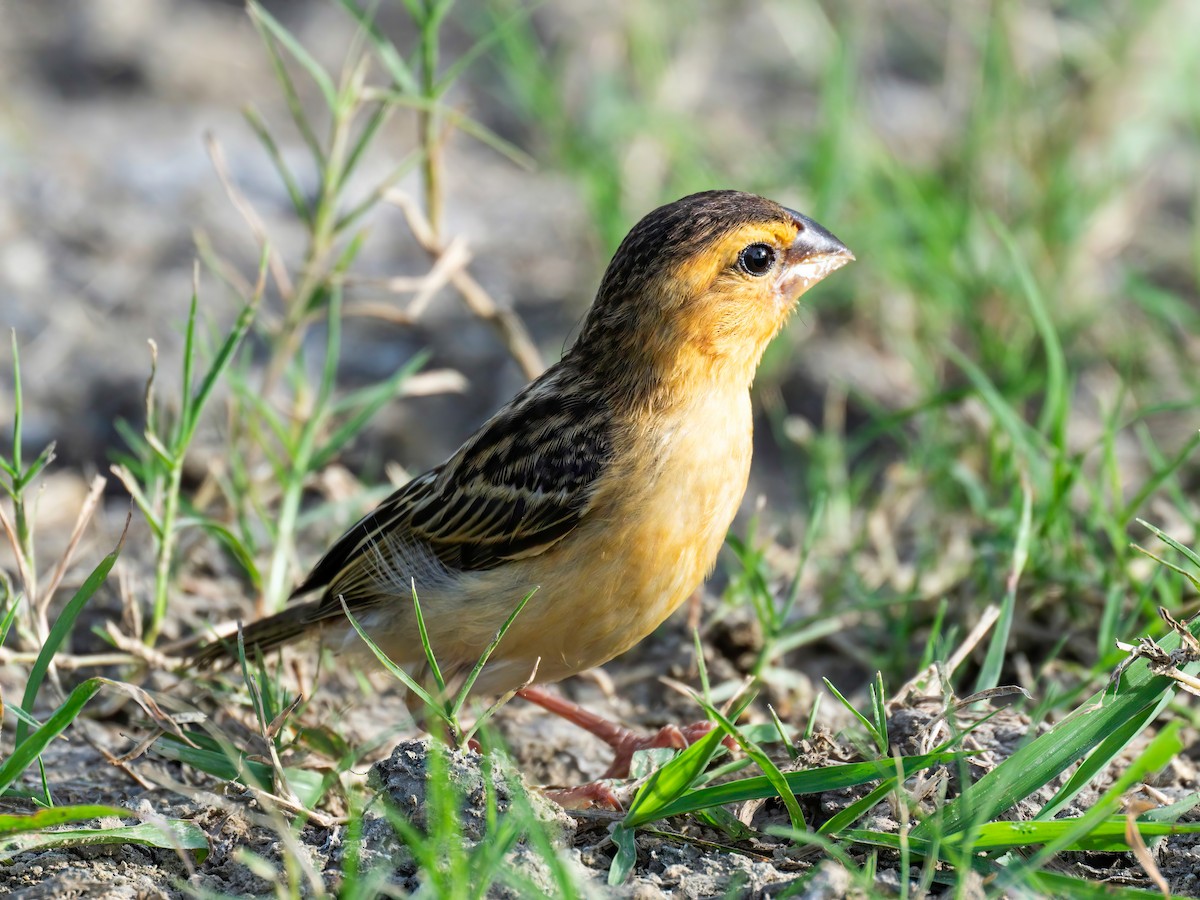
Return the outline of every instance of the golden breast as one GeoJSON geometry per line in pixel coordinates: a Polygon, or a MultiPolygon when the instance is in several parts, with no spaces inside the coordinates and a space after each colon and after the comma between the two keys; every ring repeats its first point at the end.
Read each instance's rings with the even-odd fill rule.
{"type": "MultiPolygon", "coordinates": [[[[687,409],[657,421],[651,429],[630,428],[624,439],[640,445],[621,455],[625,463],[608,478],[584,524],[565,541],[522,568],[519,579],[538,579],[539,589],[496,652],[496,661],[511,660],[515,670],[529,668],[539,657],[538,681],[552,681],[603,663],[625,651],[651,632],[687,598],[710,572],[745,491],[751,455],[751,416],[748,392],[743,389],[699,394],[687,409]],[[595,541],[593,532],[610,529],[606,541],[595,541]]],[[[527,581],[507,584],[503,590],[517,600],[533,585],[527,581]]],[[[517,565],[506,574],[518,575],[517,565]]]]}

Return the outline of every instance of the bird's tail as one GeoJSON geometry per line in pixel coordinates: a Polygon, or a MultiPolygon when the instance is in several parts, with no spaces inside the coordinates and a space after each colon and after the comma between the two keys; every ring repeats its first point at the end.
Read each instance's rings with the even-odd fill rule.
{"type": "MultiPolygon", "coordinates": [[[[251,660],[303,637],[313,630],[321,618],[317,613],[321,600],[315,600],[291,606],[281,612],[256,621],[243,628],[242,633],[246,657],[251,660]]],[[[235,662],[239,659],[237,632],[218,638],[201,637],[173,650],[173,654],[188,660],[192,667],[207,668],[235,662]]]]}

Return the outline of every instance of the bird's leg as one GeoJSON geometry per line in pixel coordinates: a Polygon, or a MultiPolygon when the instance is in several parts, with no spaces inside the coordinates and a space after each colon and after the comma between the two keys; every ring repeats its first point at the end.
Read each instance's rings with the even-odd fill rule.
{"type": "Polygon", "coordinates": [[[587,710],[575,703],[540,687],[529,686],[517,692],[520,696],[586,730],[613,748],[616,757],[602,778],[626,778],[629,774],[633,754],[639,750],[658,748],[684,749],[711,731],[715,723],[703,721],[681,727],[673,724],[665,726],[653,734],[645,734],[635,731],[587,710]]]}
{"type": "Polygon", "coordinates": [[[619,812],[623,811],[623,806],[616,792],[603,781],[597,781],[575,787],[542,789],[543,795],[566,810],[583,810],[598,808],[619,812]]]}

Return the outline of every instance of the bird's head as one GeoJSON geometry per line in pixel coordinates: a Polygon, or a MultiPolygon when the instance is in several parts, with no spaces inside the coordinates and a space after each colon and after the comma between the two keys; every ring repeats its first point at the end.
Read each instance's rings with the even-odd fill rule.
{"type": "Polygon", "coordinates": [[[585,355],[613,360],[641,377],[656,380],[684,377],[732,379],[748,385],[768,342],[777,334],[804,291],[855,258],[835,236],[810,219],[763,197],[727,190],[692,194],[647,214],[623,240],[606,272],[576,348],[585,355]]]}

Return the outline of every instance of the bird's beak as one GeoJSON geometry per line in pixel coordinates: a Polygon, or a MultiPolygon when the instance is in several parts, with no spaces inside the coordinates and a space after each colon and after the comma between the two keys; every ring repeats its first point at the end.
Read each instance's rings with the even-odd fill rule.
{"type": "Polygon", "coordinates": [[[797,296],[827,276],[855,259],[854,254],[835,236],[821,225],[806,216],[789,209],[788,213],[792,215],[798,228],[797,236],[785,256],[784,276],[788,292],[797,296]]]}
{"type": "Polygon", "coordinates": [[[787,212],[792,215],[799,229],[797,236],[789,252],[789,257],[794,257],[796,262],[824,257],[832,257],[841,261],[833,268],[838,268],[855,259],[854,254],[834,235],[815,221],[788,208],[787,212]]]}

